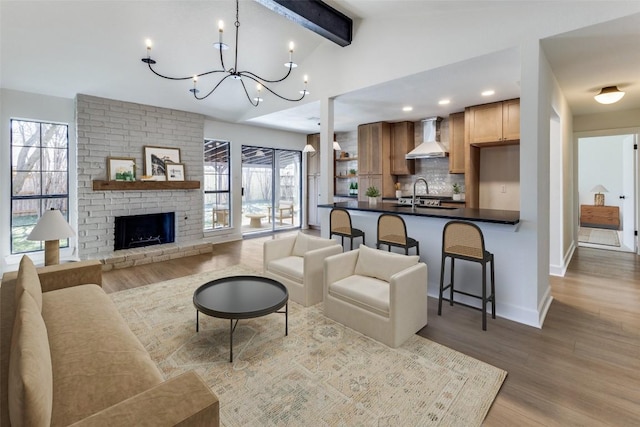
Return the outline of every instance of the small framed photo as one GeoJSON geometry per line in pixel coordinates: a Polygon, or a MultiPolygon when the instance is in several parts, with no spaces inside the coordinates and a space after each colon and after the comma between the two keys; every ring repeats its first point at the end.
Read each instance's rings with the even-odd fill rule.
{"type": "Polygon", "coordinates": [[[148,146],[144,146],[144,167],[146,179],[163,181],[167,179],[166,162],[176,163],[180,163],[180,149],[178,148],[148,146]]]}
{"type": "Polygon", "coordinates": [[[181,163],[176,163],[166,162],[166,177],[167,181],[185,181],[185,165],[181,163]]]}
{"type": "Polygon", "coordinates": [[[125,181],[136,181],[136,169],[135,158],[125,157],[107,157],[107,172],[108,180],[125,181]]]}

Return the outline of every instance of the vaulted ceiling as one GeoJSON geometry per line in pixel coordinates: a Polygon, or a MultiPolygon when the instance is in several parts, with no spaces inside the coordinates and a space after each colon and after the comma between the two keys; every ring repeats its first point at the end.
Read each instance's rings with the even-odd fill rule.
{"type": "MultiPolygon", "coordinates": [[[[126,2],[104,1],[2,1],[0,10],[1,44],[0,87],[68,98],[80,93],[200,113],[220,120],[253,124],[307,133],[316,132],[321,103],[313,96],[313,70],[296,69],[281,90],[287,95],[298,95],[304,73],[310,74],[309,89],[312,93],[308,102],[275,104],[277,108],[250,107],[237,82],[227,81],[206,101],[195,101],[189,92],[192,82],[171,82],[155,77],[140,60],[146,54],[144,40],[150,37],[154,42],[152,53],[159,71],[171,75],[189,75],[218,67],[218,52],[211,44],[218,40],[217,21],[221,19],[226,22],[225,41],[233,46],[233,23],[235,19],[235,4],[232,0],[216,1],[126,2]]],[[[514,47],[430,69],[375,85],[335,94],[335,131],[354,130],[357,124],[381,120],[415,120],[434,115],[446,116],[467,106],[492,101],[479,95],[483,88],[492,88],[504,99],[519,96],[520,58],[518,49],[514,47]],[[451,105],[441,106],[436,102],[444,97],[452,99],[451,105]],[[412,113],[402,113],[401,105],[413,105],[412,113]]],[[[551,37],[542,40],[544,51],[574,114],[585,114],[640,107],[640,13],[551,37]],[[603,107],[591,99],[599,87],[616,84],[628,93],[618,105],[603,107]]],[[[295,40],[294,62],[302,64],[331,42],[252,1],[240,0],[239,67],[274,79],[285,74],[289,41],[295,40]]],[[[355,20],[354,40],[358,37],[358,26],[367,19],[398,18],[456,13],[473,13],[473,9],[501,8],[500,2],[334,0],[326,2],[355,20]]],[[[397,46],[411,56],[419,51],[420,45],[397,46]]],[[[198,84],[202,90],[213,85],[202,78],[198,84]]],[[[403,64],[384,64],[384,52],[380,52],[381,64],[399,67],[403,64]]],[[[265,103],[273,103],[273,99],[265,95],[265,103]]],[[[336,70],[335,78],[340,78],[340,70],[336,70]]]]}

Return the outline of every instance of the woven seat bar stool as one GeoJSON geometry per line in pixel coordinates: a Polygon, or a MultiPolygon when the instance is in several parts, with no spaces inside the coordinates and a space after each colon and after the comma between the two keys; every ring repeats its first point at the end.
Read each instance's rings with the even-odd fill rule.
{"type": "Polygon", "coordinates": [[[360,237],[362,238],[362,244],[365,245],[365,233],[361,230],[352,227],[351,218],[347,210],[340,208],[333,208],[330,213],[330,232],[329,239],[334,235],[341,236],[343,249],[344,247],[344,238],[347,237],[350,239],[350,246],[353,250],[353,239],[360,237]]]}
{"type": "Polygon", "coordinates": [[[419,242],[416,240],[407,236],[406,225],[402,217],[394,214],[382,214],[378,217],[377,228],[377,239],[376,248],[379,249],[381,245],[387,245],[389,253],[392,246],[397,247],[404,248],[406,256],[410,248],[415,247],[417,255],[420,255],[419,246],[419,242]]]}
{"type": "MultiPolygon", "coordinates": [[[[487,303],[491,302],[492,310],[492,318],[495,319],[495,288],[494,255],[485,250],[484,239],[482,232],[478,226],[472,223],[464,221],[450,221],[444,227],[443,233],[442,256],[438,308],[438,315],[442,315],[442,300],[449,301],[450,305],[454,305],[454,293],[457,293],[482,300],[482,329],[486,331],[486,313],[487,303]],[[455,259],[480,263],[482,267],[482,292],[480,296],[454,289],[454,267],[455,259]],[[450,284],[444,287],[446,258],[451,258],[450,265],[450,284]],[[491,264],[490,295],[487,296],[486,285],[486,268],[489,261],[491,264]],[[443,296],[445,289],[450,289],[450,296],[447,300],[443,296]]],[[[455,303],[467,305],[459,302],[455,303]]]]}

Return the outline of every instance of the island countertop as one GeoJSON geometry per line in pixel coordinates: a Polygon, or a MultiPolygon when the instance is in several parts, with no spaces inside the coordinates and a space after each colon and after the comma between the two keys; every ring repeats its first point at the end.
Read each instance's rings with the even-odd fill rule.
{"type": "Polygon", "coordinates": [[[343,208],[348,210],[387,213],[448,219],[453,219],[500,224],[515,225],[519,223],[519,211],[486,209],[443,207],[416,207],[414,210],[411,206],[399,205],[394,202],[385,201],[372,204],[367,202],[355,201],[348,201],[329,204],[322,204],[317,206],[321,208],[343,208]]]}

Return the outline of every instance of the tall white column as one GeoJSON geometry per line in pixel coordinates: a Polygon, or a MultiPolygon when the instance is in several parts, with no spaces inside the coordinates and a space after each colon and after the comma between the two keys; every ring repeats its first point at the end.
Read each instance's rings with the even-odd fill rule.
{"type": "Polygon", "coordinates": [[[333,203],[334,189],[333,183],[334,177],[333,151],[334,129],[334,98],[323,98],[321,101],[320,140],[320,190],[319,199],[320,203],[333,203]]]}

